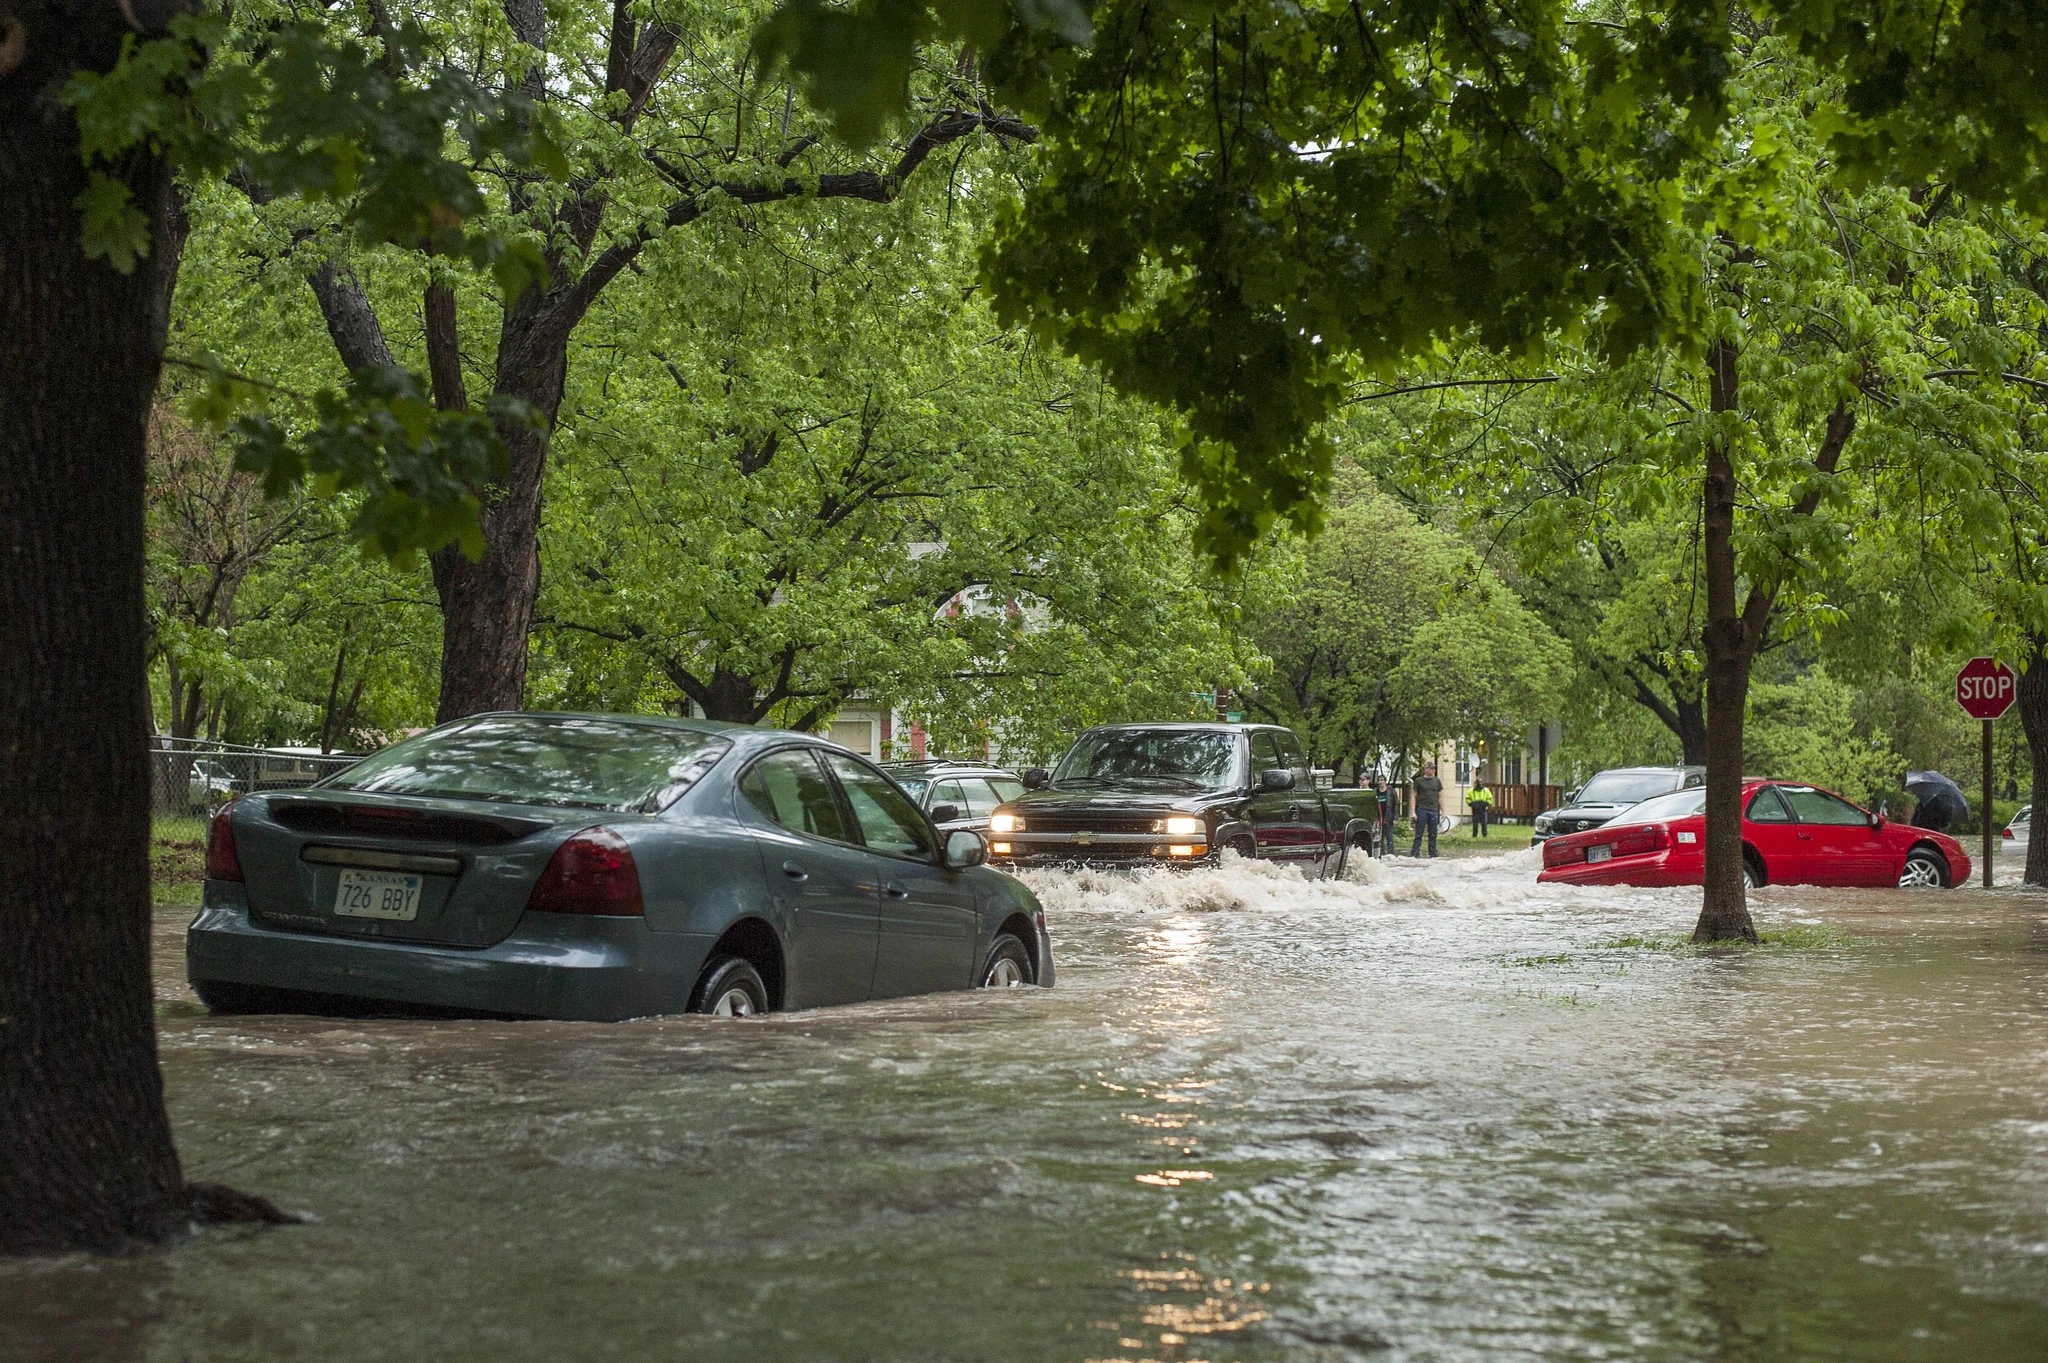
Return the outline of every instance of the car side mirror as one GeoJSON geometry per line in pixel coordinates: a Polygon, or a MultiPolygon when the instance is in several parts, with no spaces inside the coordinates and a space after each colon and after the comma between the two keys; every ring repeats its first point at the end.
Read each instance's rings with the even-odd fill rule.
{"type": "Polygon", "coordinates": [[[1025,787],[1032,790],[1042,789],[1048,786],[1050,782],[1050,776],[1046,769],[1034,767],[1027,769],[1021,773],[1021,779],[1025,787]]]}
{"type": "Polygon", "coordinates": [[[1874,831],[1882,830],[1886,821],[1883,805],[1879,810],[1870,814],[1868,819],[1869,827],[1874,831]]]}
{"type": "Polygon", "coordinates": [[[1262,773],[1260,779],[1260,789],[1267,791],[1284,791],[1292,789],[1296,783],[1296,777],[1293,770],[1285,768],[1271,768],[1262,773]]]}
{"type": "Polygon", "coordinates": [[[931,807],[928,812],[928,816],[934,824],[943,824],[954,820],[960,817],[959,810],[955,804],[949,803],[942,803],[931,807]]]}
{"type": "Polygon", "coordinates": [[[987,852],[986,844],[979,834],[971,830],[962,829],[953,831],[946,836],[943,860],[948,869],[962,869],[981,864],[985,861],[987,852]]]}

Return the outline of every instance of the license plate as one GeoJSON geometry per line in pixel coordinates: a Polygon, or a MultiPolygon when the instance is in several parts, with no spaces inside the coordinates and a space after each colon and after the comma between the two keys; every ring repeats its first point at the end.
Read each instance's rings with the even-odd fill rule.
{"type": "Polygon", "coordinates": [[[334,905],[335,915],[397,921],[411,921],[416,918],[422,883],[421,875],[349,869],[342,869],[334,905]]]}
{"type": "Polygon", "coordinates": [[[1589,863],[1603,862],[1611,858],[1613,851],[1613,846],[1604,844],[1588,848],[1584,859],[1589,863]]]}

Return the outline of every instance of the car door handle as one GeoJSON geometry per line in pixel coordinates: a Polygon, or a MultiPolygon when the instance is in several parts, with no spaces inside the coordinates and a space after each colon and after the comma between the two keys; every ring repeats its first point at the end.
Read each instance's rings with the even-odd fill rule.
{"type": "Polygon", "coordinates": [[[1288,811],[1288,819],[1291,821],[1299,821],[1301,814],[1299,805],[1291,805],[1288,811]]]}
{"type": "Polygon", "coordinates": [[[1812,840],[1813,834],[1803,832],[1798,832],[1794,835],[1801,840],[1812,840]]]}
{"type": "Polygon", "coordinates": [[[808,873],[802,865],[792,859],[783,863],[782,869],[785,876],[796,881],[802,881],[808,879],[808,873]]]}
{"type": "Polygon", "coordinates": [[[907,899],[909,895],[909,891],[899,883],[891,882],[884,885],[884,893],[887,898],[899,901],[907,899]]]}

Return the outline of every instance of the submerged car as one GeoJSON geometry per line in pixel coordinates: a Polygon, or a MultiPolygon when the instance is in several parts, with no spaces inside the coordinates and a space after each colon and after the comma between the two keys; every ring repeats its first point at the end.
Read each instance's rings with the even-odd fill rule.
{"type": "Polygon", "coordinates": [[[1581,788],[1567,793],[1565,805],[1539,814],[1534,821],[1532,843],[1539,845],[1554,836],[1580,832],[1599,827],[1640,802],[1662,794],[1702,785],[1706,770],[1700,766],[1611,768],[1598,773],[1581,788]]]}
{"type": "MultiPolygon", "coordinates": [[[[1750,886],[1790,883],[1835,886],[1922,888],[1950,887],[1968,880],[1972,863],[1959,842],[1945,834],[1891,821],[1810,784],[1752,779],[1744,782],[1742,832],[1745,883],[1750,886]]],[[[1556,837],[1544,844],[1540,882],[1646,886],[1698,885],[1704,881],[1705,789],[1696,787],[1646,800],[1597,830],[1556,837]]]]}
{"type": "Polygon", "coordinates": [[[563,1019],[611,1020],[684,1011],[740,1015],[984,985],[1052,984],[1055,972],[1040,905],[1019,881],[983,866],[984,842],[970,831],[942,835],[881,770],[812,735],[655,717],[512,713],[462,719],[394,745],[309,789],[245,796],[221,812],[210,829],[203,908],[187,933],[188,974],[199,997],[216,1011],[292,1011],[351,1002],[563,1019]]]}
{"type": "Polygon", "coordinates": [[[2029,842],[2031,819],[2031,804],[2020,808],[2002,831],[2003,846],[2006,851],[2025,853],[2029,842]]]}

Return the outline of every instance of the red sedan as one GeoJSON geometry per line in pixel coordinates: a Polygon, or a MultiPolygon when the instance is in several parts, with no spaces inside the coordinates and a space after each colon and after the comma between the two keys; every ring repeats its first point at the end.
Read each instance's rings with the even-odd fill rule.
{"type": "MultiPolygon", "coordinates": [[[[1800,883],[1829,886],[1935,888],[1967,882],[1972,863],[1959,842],[1942,833],[1889,821],[1813,785],[1773,780],[1749,780],[1744,783],[1742,831],[1746,885],[1800,883]]],[[[1704,879],[1704,788],[1694,788],[1644,801],[1598,829],[1547,840],[1539,882],[1652,886],[1699,885],[1704,879]]]]}

